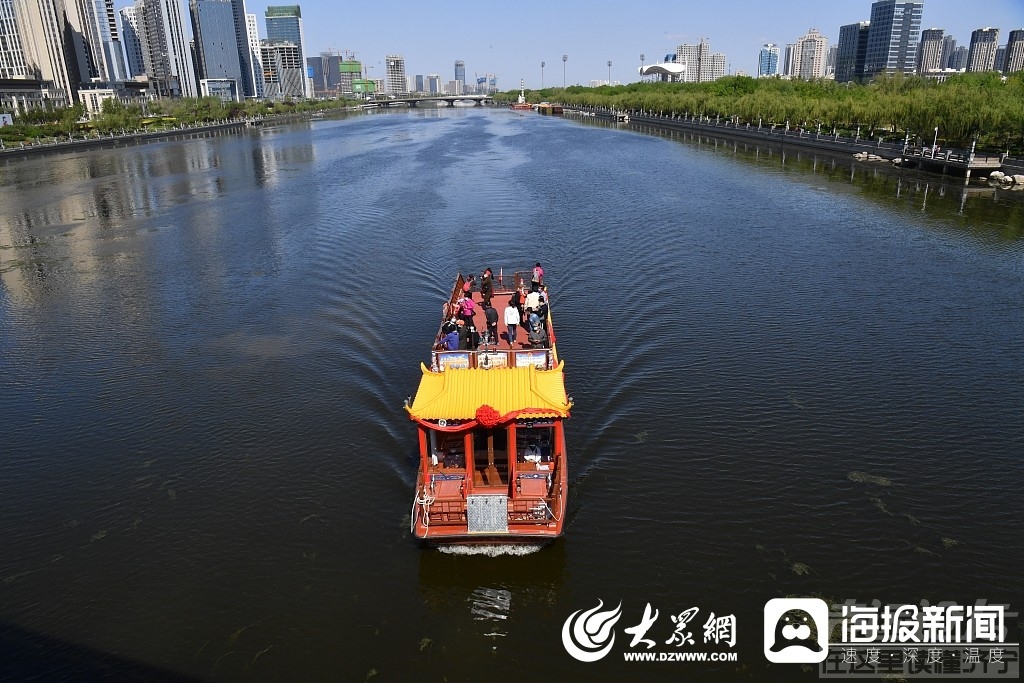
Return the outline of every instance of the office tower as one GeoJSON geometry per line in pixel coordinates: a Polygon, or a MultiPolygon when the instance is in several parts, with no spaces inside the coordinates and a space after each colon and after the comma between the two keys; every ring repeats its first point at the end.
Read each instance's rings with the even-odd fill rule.
{"type": "Polygon", "coordinates": [[[14,16],[20,39],[27,78],[43,81],[52,90],[50,96],[55,106],[67,106],[74,101],[79,83],[77,75],[70,70],[65,55],[65,34],[67,27],[62,2],[58,0],[14,0],[14,16]]]}
{"type": "Polygon", "coordinates": [[[924,30],[921,35],[918,52],[917,73],[922,75],[929,71],[934,71],[944,68],[942,61],[942,53],[944,42],[944,29],[933,28],[924,30]]]}
{"type": "Polygon", "coordinates": [[[942,48],[940,60],[940,69],[946,69],[950,68],[950,60],[953,53],[956,48],[956,40],[950,35],[945,35],[943,38],[942,48]]]}
{"type": "Polygon", "coordinates": [[[113,4],[113,0],[80,0],[62,2],[66,28],[64,36],[64,52],[69,69],[73,72],[72,79],[84,83],[95,80],[107,83],[123,81],[126,73],[113,4]]]}
{"type": "Polygon", "coordinates": [[[121,18],[121,33],[127,65],[128,77],[135,77],[144,75],[145,71],[142,49],[139,34],[139,28],[135,5],[130,5],[119,10],[121,18]]]}
{"type": "Polygon", "coordinates": [[[321,97],[336,97],[340,94],[341,72],[342,57],[338,52],[322,52],[319,56],[307,58],[308,71],[311,75],[314,96],[321,97]]]}
{"type": "Polygon", "coordinates": [[[812,28],[809,32],[796,41],[792,54],[791,76],[806,80],[824,77],[827,40],[820,32],[812,28]]]}
{"type": "Polygon", "coordinates": [[[987,27],[972,32],[971,40],[967,60],[966,71],[971,72],[990,71],[994,68],[995,55],[998,45],[998,37],[999,29],[987,27]]]}
{"type": "Polygon", "coordinates": [[[424,77],[421,73],[415,76],[414,85],[414,92],[421,93],[425,92],[424,82],[424,77]]]}
{"type": "Polygon", "coordinates": [[[832,46],[829,46],[826,52],[824,78],[834,78],[836,62],[838,53],[838,48],[837,44],[832,46]]]}
{"type": "Polygon", "coordinates": [[[863,21],[856,23],[841,26],[837,50],[835,77],[836,82],[860,82],[864,76],[864,68],[870,22],[863,21]]]}
{"type": "Polygon", "coordinates": [[[244,97],[243,88],[244,79],[238,51],[233,8],[228,0],[190,0],[190,11],[192,22],[198,80],[219,80],[234,81],[235,96],[231,99],[239,100],[244,97]]]}
{"type": "Polygon", "coordinates": [[[782,59],[782,76],[793,78],[793,69],[795,54],[797,47],[797,43],[785,43],[785,55],[782,59]]]}
{"type": "Polygon", "coordinates": [[[299,98],[304,97],[307,82],[305,65],[298,45],[287,41],[278,41],[266,39],[261,41],[261,62],[263,66],[263,74],[265,97],[272,99],[299,98]]]}
{"type": "Polygon", "coordinates": [[[431,94],[440,94],[440,78],[438,74],[429,74],[427,77],[427,92],[431,94]]]}
{"type": "Polygon", "coordinates": [[[1024,71],[1024,28],[1010,31],[1007,41],[1003,72],[1008,74],[1020,71],[1024,71]]]}
{"type": "Polygon", "coordinates": [[[136,15],[141,30],[139,36],[143,54],[144,65],[151,87],[159,96],[186,97],[196,97],[198,93],[189,42],[186,38],[178,0],[136,0],[136,15]]]}
{"type": "Polygon", "coordinates": [[[0,79],[21,79],[28,78],[28,72],[21,46],[21,40],[14,13],[14,6],[12,0],[0,0],[0,79]]]}
{"type": "Polygon", "coordinates": [[[770,43],[763,45],[759,53],[757,77],[763,77],[776,76],[779,72],[779,63],[780,51],[778,45],[770,43]]]}
{"type": "Polygon", "coordinates": [[[876,0],[872,6],[865,60],[864,78],[872,78],[881,73],[900,73],[912,76],[916,65],[917,51],[923,7],[923,0],[876,0]]]}
{"type": "Polygon", "coordinates": [[[958,46],[953,51],[950,57],[948,68],[959,71],[963,71],[966,69],[968,53],[968,48],[965,46],[958,46]]]}
{"type": "Polygon", "coordinates": [[[248,54],[248,64],[242,64],[243,68],[250,68],[250,77],[253,88],[253,97],[264,98],[263,70],[261,58],[260,40],[258,30],[258,19],[256,14],[246,13],[245,17],[246,35],[246,50],[248,54]]]}
{"type": "MultiPolygon", "coordinates": [[[[298,47],[302,63],[305,64],[305,46],[303,24],[301,14],[301,9],[299,5],[289,5],[287,6],[268,6],[265,12],[265,20],[267,32],[267,40],[274,42],[289,42],[294,44],[298,47]]],[[[304,77],[303,96],[311,96],[308,81],[304,77]]]]}
{"type": "Polygon", "coordinates": [[[387,55],[386,59],[385,88],[387,93],[398,96],[407,94],[407,87],[404,58],[400,55],[387,55]]]}
{"type": "MultiPolygon", "coordinates": [[[[465,84],[466,80],[465,64],[463,60],[456,60],[454,64],[454,68],[455,76],[454,80],[461,83],[465,84]]],[[[462,94],[460,93],[454,93],[457,94],[462,94]]]]}

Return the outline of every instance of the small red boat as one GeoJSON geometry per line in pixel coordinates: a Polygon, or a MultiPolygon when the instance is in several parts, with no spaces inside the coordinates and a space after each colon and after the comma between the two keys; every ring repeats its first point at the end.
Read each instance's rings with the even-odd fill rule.
{"type": "MultiPolygon", "coordinates": [[[[563,362],[559,359],[549,305],[546,326],[517,330],[517,343],[509,343],[503,322],[498,325],[502,333],[497,340],[484,333],[478,345],[471,333],[462,332],[460,349],[449,349],[445,343],[466,280],[459,274],[444,308],[442,321],[431,350],[430,366],[421,363],[421,379],[414,398],[406,401],[406,411],[417,426],[419,462],[410,526],[415,537],[432,544],[541,544],[562,535],[567,500],[567,459],[563,421],[569,417],[572,401],[564,387],[563,362]]],[[[531,281],[528,270],[493,277],[492,306],[502,315],[518,285],[531,281]]],[[[477,311],[460,328],[488,330],[479,292],[472,292],[477,311]]]]}

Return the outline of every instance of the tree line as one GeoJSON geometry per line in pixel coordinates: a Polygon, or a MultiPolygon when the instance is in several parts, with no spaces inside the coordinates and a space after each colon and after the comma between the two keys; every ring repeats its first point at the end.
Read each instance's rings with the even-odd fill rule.
{"type": "Polygon", "coordinates": [[[32,143],[35,139],[64,138],[86,135],[105,135],[200,124],[225,120],[250,118],[342,108],[353,103],[345,100],[301,100],[225,102],[216,97],[208,96],[199,98],[168,98],[149,101],[143,104],[125,104],[114,98],[105,100],[98,116],[88,121],[82,120],[86,110],[81,104],[60,108],[31,109],[17,115],[13,126],[0,127],[0,139],[9,145],[21,142],[32,143]]]}
{"type": "MultiPolygon", "coordinates": [[[[820,125],[822,132],[851,134],[860,127],[862,136],[902,141],[909,135],[910,141],[931,145],[937,126],[939,141],[945,146],[967,148],[976,139],[979,149],[1024,154],[1024,72],[1014,73],[1005,78],[995,72],[960,74],[940,83],[932,79],[895,75],[880,77],[868,84],[840,83],[829,80],[790,80],[733,76],[706,83],[642,82],[616,86],[554,88],[527,93],[529,102],[556,101],[568,106],[601,107],[630,111],[701,116],[764,125],[787,125],[813,130],[820,125]]],[[[500,94],[501,101],[512,101],[519,95],[517,90],[500,94]]]]}

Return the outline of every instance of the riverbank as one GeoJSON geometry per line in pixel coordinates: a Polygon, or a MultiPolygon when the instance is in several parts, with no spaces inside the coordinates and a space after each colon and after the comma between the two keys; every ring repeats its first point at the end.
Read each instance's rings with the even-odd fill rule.
{"type": "MultiPolygon", "coordinates": [[[[60,153],[90,149],[128,147],[154,142],[215,137],[235,134],[252,127],[318,118],[317,113],[302,113],[222,121],[191,126],[184,126],[152,131],[137,131],[93,137],[85,136],[81,138],[60,138],[39,139],[33,144],[22,144],[16,147],[0,145],[0,160],[43,154],[60,153]]],[[[349,108],[341,111],[348,112],[349,108]]]]}
{"type": "MultiPolygon", "coordinates": [[[[871,140],[857,136],[852,138],[826,134],[814,130],[788,129],[782,126],[755,125],[733,121],[659,114],[640,111],[627,112],[630,125],[644,125],[666,130],[682,130],[702,133],[729,139],[738,139],[818,150],[845,156],[862,156],[875,161],[900,161],[901,165],[940,175],[953,175],[967,179],[987,176],[990,172],[998,170],[1010,175],[1024,173],[1024,160],[1005,156],[974,153],[970,150],[944,150],[932,159],[929,148],[915,150],[907,141],[887,142],[880,138],[871,140]]],[[[605,108],[565,107],[565,116],[591,116],[611,121],[619,120],[623,112],[605,108]]]]}

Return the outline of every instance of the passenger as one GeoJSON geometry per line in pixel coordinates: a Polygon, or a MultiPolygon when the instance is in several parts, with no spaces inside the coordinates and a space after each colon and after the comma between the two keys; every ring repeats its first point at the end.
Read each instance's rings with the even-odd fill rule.
{"type": "Polygon", "coordinates": [[[483,302],[486,308],[489,303],[493,295],[493,273],[490,268],[486,268],[483,273],[481,278],[480,289],[483,302]]]}
{"type": "Polygon", "coordinates": [[[488,298],[484,304],[484,310],[487,327],[487,332],[489,336],[488,343],[491,344],[497,344],[498,337],[497,334],[497,325],[499,316],[497,310],[493,308],[488,298]]]}
{"type": "Polygon", "coordinates": [[[509,345],[511,349],[516,341],[516,332],[521,320],[520,316],[520,312],[511,300],[504,312],[504,321],[506,325],[509,345]]]}
{"type": "Polygon", "coordinates": [[[472,299],[472,290],[475,285],[475,275],[470,274],[463,284],[462,292],[464,297],[472,299]]]}
{"type": "Polygon", "coordinates": [[[548,336],[546,331],[539,323],[536,325],[532,325],[528,337],[530,345],[535,348],[548,348],[548,336]]]}
{"type": "Polygon", "coordinates": [[[533,292],[538,291],[543,282],[544,271],[539,261],[537,262],[532,272],[531,287],[533,292]]]}
{"type": "Polygon", "coordinates": [[[457,324],[458,326],[458,350],[469,350],[469,338],[468,327],[464,319],[460,319],[457,324]]]}
{"type": "Polygon", "coordinates": [[[541,300],[540,292],[536,290],[529,292],[526,298],[525,307],[528,311],[535,311],[539,308],[541,300]]]}
{"type": "Polygon", "coordinates": [[[458,325],[446,324],[446,329],[447,331],[442,338],[442,344],[444,349],[449,350],[458,350],[460,341],[459,338],[458,325]]]}
{"type": "Polygon", "coordinates": [[[475,305],[471,297],[467,296],[461,300],[460,309],[460,316],[467,326],[472,324],[472,323],[475,312],[475,305]]]}
{"type": "Polygon", "coordinates": [[[536,464],[541,461],[541,454],[538,444],[532,443],[527,446],[524,458],[525,461],[536,464]]]}
{"type": "Polygon", "coordinates": [[[478,349],[480,341],[480,335],[471,321],[465,325],[467,332],[467,350],[475,351],[478,349]]]}

